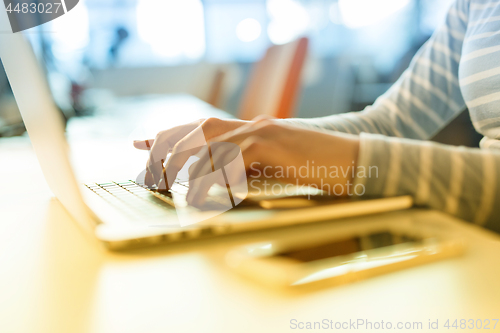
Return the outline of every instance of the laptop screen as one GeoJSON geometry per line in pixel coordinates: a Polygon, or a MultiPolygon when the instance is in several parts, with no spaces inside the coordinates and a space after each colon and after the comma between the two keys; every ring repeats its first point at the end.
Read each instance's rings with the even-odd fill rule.
{"type": "Polygon", "coordinates": [[[63,114],[66,119],[68,119],[75,115],[71,94],[73,85],[72,81],[63,71],[58,68],[57,62],[52,55],[52,48],[49,36],[51,32],[47,32],[41,27],[35,27],[23,32],[21,32],[29,42],[38,61],[42,70],[55,103],[58,108],[63,114]]]}

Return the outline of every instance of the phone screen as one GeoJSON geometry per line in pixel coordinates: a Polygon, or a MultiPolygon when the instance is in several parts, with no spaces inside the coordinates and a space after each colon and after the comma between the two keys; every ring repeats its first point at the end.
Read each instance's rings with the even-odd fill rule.
{"type": "Polygon", "coordinates": [[[422,242],[422,239],[413,236],[409,236],[402,234],[397,234],[387,231],[381,231],[361,236],[337,240],[333,242],[316,245],[312,247],[297,249],[276,254],[276,256],[288,258],[303,262],[309,262],[348,254],[391,246],[406,243],[418,244],[422,242]]]}

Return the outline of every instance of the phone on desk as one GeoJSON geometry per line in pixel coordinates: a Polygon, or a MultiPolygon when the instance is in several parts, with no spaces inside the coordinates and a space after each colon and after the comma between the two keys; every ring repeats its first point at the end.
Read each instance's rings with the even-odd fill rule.
{"type": "Polygon", "coordinates": [[[227,264],[241,273],[253,279],[273,287],[288,287],[297,288],[322,283],[330,285],[338,285],[405,268],[461,254],[464,249],[463,241],[444,232],[440,232],[431,228],[390,225],[379,224],[368,229],[354,230],[337,234],[333,237],[319,240],[302,240],[298,242],[282,241],[267,242],[250,245],[236,249],[228,253],[226,257],[227,264]]]}

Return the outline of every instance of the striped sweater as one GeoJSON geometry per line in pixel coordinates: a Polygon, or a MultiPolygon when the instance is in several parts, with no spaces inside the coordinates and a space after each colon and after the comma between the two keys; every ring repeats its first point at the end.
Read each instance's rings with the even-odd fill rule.
{"type": "Polygon", "coordinates": [[[409,67],[395,84],[371,106],[360,112],[343,114],[311,119],[293,119],[288,121],[297,125],[317,129],[360,134],[359,166],[377,166],[379,171],[378,178],[355,179],[357,183],[365,184],[366,194],[387,196],[412,195],[417,205],[431,207],[500,232],[500,0],[458,0],[451,6],[444,23],[414,57],[409,67]],[[476,130],[484,136],[479,149],[442,145],[426,141],[456,117],[467,106],[476,130]]]}

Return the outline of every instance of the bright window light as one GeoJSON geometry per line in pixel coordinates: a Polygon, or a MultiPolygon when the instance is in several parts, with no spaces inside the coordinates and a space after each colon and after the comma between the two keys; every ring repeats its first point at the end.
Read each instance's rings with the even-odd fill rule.
{"type": "Polygon", "coordinates": [[[331,22],[339,25],[344,24],[342,16],[340,11],[338,2],[337,2],[330,4],[329,13],[329,17],[331,22]]]}
{"type": "Polygon", "coordinates": [[[51,28],[54,32],[53,39],[55,45],[56,51],[65,52],[70,52],[84,49],[89,44],[89,21],[87,8],[83,2],[69,12],[59,17],[51,22],[51,28]]]}
{"type": "Polygon", "coordinates": [[[305,33],[309,27],[310,19],[308,12],[300,3],[294,0],[267,0],[267,8],[270,18],[270,22],[267,30],[269,38],[274,44],[285,44],[295,39],[305,33]]]}
{"type": "Polygon", "coordinates": [[[137,22],[139,37],[150,44],[154,52],[160,55],[173,58],[178,57],[186,57],[192,59],[197,59],[203,56],[205,49],[205,35],[203,6],[201,0],[139,0],[137,8],[137,22]]]}
{"type": "Polygon", "coordinates": [[[238,23],[236,30],[236,34],[239,39],[244,42],[250,42],[256,40],[261,34],[261,26],[259,22],[255,19],[251,18],[247,18],[238,23]]]}
{"type": "Polygon", "coordinates": [[[372,0],[338,0],[338,6],[343,22],[348,28],[358,28],[371,25],[382,21],[403,8],[409,4],[411,0],[380,0],[376,1],[372,0]]]}

